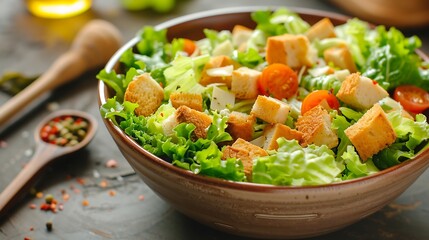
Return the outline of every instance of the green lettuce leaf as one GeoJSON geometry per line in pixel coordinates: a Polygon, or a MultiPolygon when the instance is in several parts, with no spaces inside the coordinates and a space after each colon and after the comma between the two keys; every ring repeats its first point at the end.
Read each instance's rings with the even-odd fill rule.
{"type": "Polygon", "coordinates": [[[305,148],[301,147],[296,140],[287,140],[280,137],[277,141],[279,145],[278,151],[268,156],[257,158],[254,162],[252,178],[253,182],[266,184],[281,185],[294,185],[292,186],[326,184],[339,181],[339,174],[344,170],[337,163],[335,159],[335,154],[326,146],[320,146],[310,145],[305,148]]]}

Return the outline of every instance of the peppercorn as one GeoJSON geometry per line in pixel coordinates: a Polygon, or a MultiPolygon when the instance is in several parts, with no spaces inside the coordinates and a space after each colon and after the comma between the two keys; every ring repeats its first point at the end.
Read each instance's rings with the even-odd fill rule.
{"type": "Polygon", "coordinates": [[[46,224],[46,227],[47,231],[51,232],[53,228],[53,223],[50,221],[49,220],[46,224]]]}

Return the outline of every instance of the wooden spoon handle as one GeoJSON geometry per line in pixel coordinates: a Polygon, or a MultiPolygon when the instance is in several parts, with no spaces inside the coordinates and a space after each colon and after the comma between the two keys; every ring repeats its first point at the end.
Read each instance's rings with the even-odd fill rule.
{"type": "Polygon", "coordinates": [[[14,205],[20,197],[25,196],[20,194],[25,190],[28,190],[31,185],[33,184],[38,172],[42,169],[43,166],[57,156],[55,153],[55,149],[59,149],[55,145],[49,144],[42,144],[36,151],[33,157],[23,169],[19,173],[5,189],[1,192],[0,197],[0,221],[4,216],[14,205]]]}

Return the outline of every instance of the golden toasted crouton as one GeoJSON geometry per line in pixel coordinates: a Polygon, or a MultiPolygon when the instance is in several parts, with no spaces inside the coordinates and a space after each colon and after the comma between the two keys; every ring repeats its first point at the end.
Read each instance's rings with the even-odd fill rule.
{"type": "Polygon", "coordinates": [[[315,24],[311,26],[311,27],[306,33],[306,35],[311,42],[315,39],[320,39],[336,37],[334,26],[329,18],[323,18],[323,19],[319,21],[315,24]]]}
{"type": "Polygon", "coordinates": [[[258,95],[258,80],[261,75],[260,71],[255,70],[245,67],[241,67],[238,69],[233,71],[232,76],[231,90],[235,95],[236,98],[241,99],[255,99],[258,95]]]}
{"type": "Polygon", "coordinates": [[[133,103],[137,103],[139,106],[135,109],[135,113],[138,115],[148,116],[154,113],[162,103],[164,97],[164,93],[163,88],[147,73],[145,73],[135,77],[129,84],[126,90],[124,97],[125,100],[133,103]]]}
{"type": "Polygon", "coordinates": [[[396,138],[396,134],[391,124],[383,110],[378,103],[371,108],[354,124],[345,130],[345,134],[350,140],[356,149],[359,155],[363,161],[365,161],[372,156],[391,144],[395,142],[396,138]]]}
{"type": "Polygon", "coordinates": [[[277,63],[282,63],[287,65],[292,68],[299,68],[303,66],[312,66],[315,62],[315,58],[317,57],[317,53],[311,49],[309,41],[307,37],[303,35],[285,34],[283,35],[268,37],[267,43],[266,58],[268,64],[277,63]]]}
{"type": "Polygon", "coordinates": [[[190,123],[194,124],[196,127],[193,133],[194,133],[196,138],[206,138],[207,136],[207,130],[210,125],[212,122],[212,118],[208,115],[204,113],[190,108],[186,106],[182,105],[176,110],[175,115],[177,123],[184,123],[182,122],[190,123]]]}
{"type": "Polygon", "coordinates": [[[285,123],[287,119],[290,110],[290,106],[286,103],[277,99],[270,97],[259,95],[256,100],[252,108],[250,113],[255,116],[267,122],[272,124],[277,123],[285,123]]]}
{"type": "Polygon", "coordinates": [[[183,105],[187,106],[198,111],[202,111],[203,109],[203,99],[201,94],[192,93],[180,92],[174,92],[170,94],[170,100],[174,108],[177,108],[183,105]]]}
{"type": "Polygon", "coordinates": [[[366,77],[361,76],[359,73],[353,73],[348,76],[342,83],[340,89],[336,95],[340,100],[349,105],[355,108],[362,110],[368,109],[372,107],[376,103],[380,100],[388,96],[389,96],[388,92],[381,87],[378,83],[366,77]]]}
{"type": "Polygon", "coordinates": [[[235,47],[238,47],[239,51],[244,51],[246,43],[251,36],[253,32],[253,30],[244,26],[240,25],[235,25],[232,31],[232,42],[235,47]]]}
{"type": "Polygon", "coordinates": [[[252,177],[253,159],[263,156],[267,156],[269,154],[265,150],[257,146],[252,144],[249,142],[239,138],[230,146],[226,146],[223,150],[223,159],[234,158],[238,159],[242,161],[244,167],[244,171],[248,181],[251,181],[252,177]]]}
{"type": "Polygon", "coordinates": [[[199,81],[200,85],[206,86],[213,83],[223,83],[225,84],[229,87],[227,88],[231,87],[231,82],[232,76],[211,76],[208,74],[208,70],[211,69],[229,66],[230,65],[232,65],[234,69],[238,67],[238,64],[229,57],[224,55],[220,55],[222,56],[217,56],[213,57],[206,63],[202,72],[202,75],[199,81]]]}
{"type": "Polygon", "coordinates": [[[278,147],[277,139],[281,137],[283,137],[288,140],[296,139],[298,142],[302,142],[303,135],[302,133],[283,124],[278,123],[273,125],[268,125],[264,130],[263,134],[264,140],[264,144],[263,149],[268,150],[277,150],[279,146],[278,147]]]}
{"type": "Polygon", "coordinates": [[[331,63],[335,66],[341,69],[348,69],[350,73],[353,73],[357,71],[357,69],[354,61],[350,51],[349,50],[347,46],[341,46],[337,47],[333,47],[328,49],[324,51],[324,58],[327,63],[331,63]]]}
{"type": "Polygon", "coordinates": [[[336,147],[338,144],[338,136],[331,127],[331,118],[327,110],[319,105],[314,107],[303,115],[298,118],[296,125],[297,130],[303,133],[301,145],[305,147],[310,144],[314,144],[319,146],[326,145],[330,148],[336,147]]]}
{"type": "Polygon", "coordinates": [[[252,140],[253,136],[253,127],[255,122],[255,118],[253,115],[249,115],[244,113],[238,112],[233,111],[229,116],[227,122],[228,127],[227,125],[226,131],[231,135],[234,140],[241,138],[247,141],[248,141],[252,140]]]}

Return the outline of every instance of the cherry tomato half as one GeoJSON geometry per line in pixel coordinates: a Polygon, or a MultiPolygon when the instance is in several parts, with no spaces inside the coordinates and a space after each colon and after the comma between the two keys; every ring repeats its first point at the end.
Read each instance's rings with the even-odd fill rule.
{"type": "Polygon", "coordinates": [[[423,89],[419,87],[411,85],[403,85],[397,87],[394,92],[393,98],[401,104],[405,110],[414,113],[420,113],[429,108],[429,93],[423,89]]]}
{"type": "Polygon", "coordinates": [[[335,95],[330,91],[326,90],[317,90],[308,94],[304,99],[302,103],[301,109],[301,113],[303,116],[303,114],[324,101],[328,104],[331,109],[335,109],[338,110],[340,106],[339,102],[335,95]]]}
{"type": "Polygon", "coordinates": [[[258,86],[260,94],[265,95],[271,95],[278,99],[286,99],[291,97],[297,93],[298,87],[298,77],[296,72],[286,65],[278,63],[274,63],[266,67],[262,72],[262,74],[258,81],[258,86]]]}

